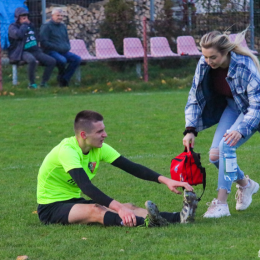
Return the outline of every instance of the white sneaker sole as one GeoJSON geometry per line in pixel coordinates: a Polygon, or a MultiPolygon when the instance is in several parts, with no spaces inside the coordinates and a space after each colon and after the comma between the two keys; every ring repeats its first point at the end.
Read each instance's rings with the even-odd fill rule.
{"type": "MultiPolygon", "coordinates": [[[[239,204],[239,206],[236,206],[236,210],[240,211],[245,210],[249,207],[252,202],[252,197],[251,197],[248,204],[246,206],[242,205],[241,204],[241,208],[239,204]],[[242,207],[243,206],[245,207],[242,207]]],[[[259,188],[259,184],[257,182],[255,186],[255,187],[252,193],[252,195],[258,192],[259,188]]]]}
{"type": "Polygon", "coordinates": [[[203,218],[219,218],[228,216],[232,216],[231,215],[229,212],[228,214],[220,215],[217,216],[213,215],[203,215],[203,218]]]}

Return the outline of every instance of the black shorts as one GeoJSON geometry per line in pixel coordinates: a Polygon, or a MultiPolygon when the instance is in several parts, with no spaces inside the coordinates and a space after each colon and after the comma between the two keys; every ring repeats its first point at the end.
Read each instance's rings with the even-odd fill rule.
{"type": "Polygon", "coordinates": [[[64,225],[69,224],[68,219],[69,213],[72,207],[76,204],[97,204],[92,200],[87,200],[83,198],[75,198],[68,200],[64,201],[60,201],[48,204],[39,204],[37,210],[40,221],[45,224],[55,224],[59,223],[64,225]]]}

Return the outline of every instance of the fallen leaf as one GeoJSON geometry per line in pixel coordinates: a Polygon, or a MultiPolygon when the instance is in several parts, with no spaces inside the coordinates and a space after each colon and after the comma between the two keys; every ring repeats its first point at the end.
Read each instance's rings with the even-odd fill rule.
{"type": "Polygon", "coordinates": [[[82,240],[87,240],[87,238],[86,237],[82,237],[82,240]]]}
{"type": "Polygon", "coordinates": [[[5,91],[4,90],[3,95],[7,95],[7,91],[5,91]]]}
{"type": "Polygon", "coordinates": [[[124,252],[124,249],[120,249],[120,252],[124,252]]]}
{"type": "Polygon", "coordinates": [[[35,211],[33,211],[32,214],[38,214],[37,210],[35,211]]]}
{"type": "Polygon", "coordinates": [[[10,92],[9,91],[9,95],[14,96],[15,94],[16,93],[10,92]]]}
{"type": "Polygon", "coordinates": [[[19,256],[15,259],[18,260],[24,260],[28,259],[28,256],[24,255],[23,256],[19,256]]]}
{"type": "Polygon", "coordinates": [[[165,80],[161,80],[161,82],[162,84],[166,84],[166,81],[165,80]]]}

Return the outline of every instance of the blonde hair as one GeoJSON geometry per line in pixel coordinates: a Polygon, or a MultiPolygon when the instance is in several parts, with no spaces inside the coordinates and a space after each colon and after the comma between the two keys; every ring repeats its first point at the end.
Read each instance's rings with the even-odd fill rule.
{"type": "Polygon", "coordinates": [[[247,29],[237,34],[234,42],[231,42],[228,35],[224,33],[225,34],[222,34],[218,31],[213,31],[204,35],[201,39],[200,44],[201,47],[206,49],[210,48],[214,48],[223,55],[228,53],[231,51],[235,52],[235,53],[250,57],[253,61],[257,68],[258,72],[260,72],[260,67],[258,58],[248,49],[245,48],[241,46],[241,42],[245,39],[245,35],[247,31],[247,29]]]}

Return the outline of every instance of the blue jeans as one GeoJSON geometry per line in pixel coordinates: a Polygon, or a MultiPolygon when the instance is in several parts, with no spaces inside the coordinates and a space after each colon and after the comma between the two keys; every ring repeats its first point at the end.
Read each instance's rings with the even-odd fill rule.
{"type": "Polygon", "coordinates": [[[59,53],[55,51],[50,51],[48,54],[56,60],[56,63],[59,70],[59,79],[61,80],[65,80],[66,82],[70,82],[69,81],[80,64],[81,60],[81,58],[75,54],[74,54],[70,52],[63,53],[59,53]]]}
{"type": "MultiPolygon", "coordinates": [[[[244,114],[239,112],[234,100],[227,97],[228,104],[223,113],[220,120],[215,133],[212,144],[210,149],[214,149],[219,148],[219,160],[215,161],[210,160],[210,162],[214,164],[219,170],[218,179],[218,189],[216,190],[222,189],[226,189],[229,194],[231,190],[232,181],[226,181],[224,178],[224,162],[223,143],[225,138],[223,136],[229,128],[231,131],[236,129],[238,125],[244,118],[244,114]]],[[[244,138],[242,137],[236,145],[234,146],[236,149],[246,142],[257,130],[251,132],[251,134],[244,138]]],[[[244,177],[244,172],[237,166],[237,180],[242,180],[244,177]]]]}

